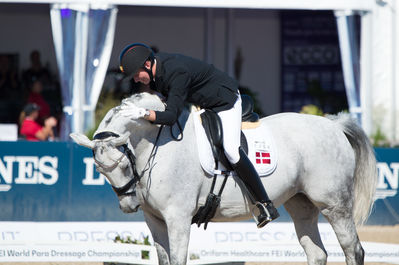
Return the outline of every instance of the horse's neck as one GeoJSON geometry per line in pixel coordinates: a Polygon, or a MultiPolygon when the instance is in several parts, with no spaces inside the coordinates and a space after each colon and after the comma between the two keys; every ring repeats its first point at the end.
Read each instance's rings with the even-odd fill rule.
{"type": "MultiPolygon", "coordinates": [[[[145,170],[142,178],[136,188],[137,195],[146,211],[152,211],[156,216],[158,213],[158,207],[166,197],[167,194],[174,194],[176,190],[183,190],[195,198],[200,186],[205,179],[204,172],[200,167],[196,145],[195,133],[193,120],[188,111],[185,110],[179,118],[179,122],[183,129],[183,139],[180,141],[175,141],[171,135],[169,127],[164,127],[158,142],[158,148],[154,149],[154,160],[151,159],[152,143],[143,141],[139,145],[140,147],[135,151],[137,155],[137,167],[139,174],[145,170]]],[[[173,126],[174,135],[177,136],[179,130],[177,125],[173,126]]],[[[179,197],[171,196],[177,198],[179,197]]]]}
{"type": "Polygon", "coordinates": [[[144,124],[138,128],[128,128],[131,134],[130,141],[138,157],[139,158],[143,156],[140,154],[145,154],[149,151],[148,150],[152,149],[156,141],[157,136],[160,129],[160,127],[155,125],[149,124],[144,124]]]}
{"type": "Polygon", "coordinates": [[[159,166],[166,164],[160,157],[167,158],[170,163],[175,163],[183,158],[178,156],[189,149],[191,152],[195,152],[196,148],[184,148],[188,146],[192,146],[196,144],[195,138],[194,125],[192,119],[188,110],[184,110],[178,119],[179,125],[176,124],[171,127],[167,126],[156,126],[149,123],[146,129],[136,133],[137,132],[132,133],[131,141],[140,164],[146,164],[152,151],[153,151],[154,145],[157,145],[154,151],[155,152],[155,163],[159,163],[159,166]],[[177,141],[176,137],[178,138],[183,137],[182,141],[177,141]],[[182,133],[180,130],[180,126],[182,130],[182,133]]]}

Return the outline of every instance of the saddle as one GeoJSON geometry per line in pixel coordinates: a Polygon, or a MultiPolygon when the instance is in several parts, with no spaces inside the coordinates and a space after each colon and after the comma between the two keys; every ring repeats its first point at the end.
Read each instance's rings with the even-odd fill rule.
{"type": "MultiPolygon", "coordinates": [[[[205,110],[201,115],[202,123],[208,139],[210,143],[215,162],[221,162],[225,168],[229,170],[233,170],[233,169],[226,157],[224,152],[223,143],[223,135],[222,124],[219,115],[215,112],[211,110],[205,110]]],[[[241,95],[242,105],[242,122],[249,122],[253,123],[259,121],[259,115],[253,111],[254,105],[253,101],[251,97],[247,95],[241,95]]],[[[247,155],[248,151],[248,146],[246,138],[241,130],[241,147],[247,155]]]]}
{"type": "MultiPolygon", "coordinates": [[[[220,203],[221,194],[229,175],[226,173],[233,171],[232,166],[225,155],[223,145],[223,133],[222,124],[219,115],[215,112],[211,110],[206,110],[201,114],[202,126],[203,126],[208,139],[210,143],[215,162],[215,166],[218,166],[219,162],[226,168],[226,172],[221,172],[221,174],[225,176],[224,181],[220,189],[218,194],[214,194],[213,191],[215,185],[217,174],[214,175],[212,186],[204,206],[200,207],[198,211],[192,219],[192,224],[197,222],[198,228],[203,222],[206,230],[208,222],[212,219],[215,214],[216,210],[220,203]]],[[[242,105],[242,122],[247,122],[254,123],[259,121],[259,115],[253,111],[254,105],[252,98],[247,95],[241,95],[242,105]]],[[[241,130],[241,147],[247,155],[248,152],[248,144],[244,133],[241,130]]]]}

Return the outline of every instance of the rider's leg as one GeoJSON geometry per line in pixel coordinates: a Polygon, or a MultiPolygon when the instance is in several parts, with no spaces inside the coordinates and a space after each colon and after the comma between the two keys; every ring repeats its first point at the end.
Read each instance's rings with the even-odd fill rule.
{"type": "Polygon", "coordinates": [[[257,172],[253,165],[243,150],[239,147],[240,160],[235,164],[232,165],[240,179],[243,181],[251,195],[255,200],[260,213],[257,219],[258,223],[257,225],[259,229],[269,222],[279,217],[279,213],[268,196],[257,172]]]}
{"type": "Polygon", "coordinates": [[[238,176],[243,182],[255,201],[260,213],[257,219],[259,228],[262,227],[279,216],[278,212],[269,198],[266,192],[257,172],[251,162],[246,155],[240,148],[241,128],[241,97],[239,96],[233,108],[226,111],[219,112],[218,114],[221,119],[223,130],[223,143],[226,156],[231,164],[232,164],[238,176]]]}

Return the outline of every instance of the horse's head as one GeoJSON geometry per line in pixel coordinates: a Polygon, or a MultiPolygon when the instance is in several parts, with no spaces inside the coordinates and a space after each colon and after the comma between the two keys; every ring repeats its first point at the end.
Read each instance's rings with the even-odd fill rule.
{"type": "Polygon", "coordinates": [[[93,152],[93,157],[97,171],[104,175],[110,183],[113,189],[118,196],[120,207],[122,211],[128,213],[137,211],[140,205],[139,201],[136,196],[136,185],[139,180],[139,176],[135,171],[135,157],[129,141],[129,133],[122,135],[107,131],[103,131],[95,135],[93,140],[88,139],[85,135],[78,133],[73,133],[69,136],[78,144],[90,148],[93,152]]]}
{"type": "MultiPolygon", "coordinates": [[[[85,135],[78,133],[73,133],[69,136],[78,144],[90,148],[93,152],[93,156],[97,171],[104,174],[118,196],[120,207],[126,213],[134,212],[138,210],[140,203],[136,195],[136,185],[140,179],[140,177],[136,170],[136,161],[134,149],[141,138],[146,137],[150,128],[156,126],[143,119],[136,120],[120,115],[121,106],[118,106],[110,110],[103,119],[94,135],[93,140],[88,139],[85,135]]],[[[128,102],[132,103],[138,107],[142,107],[157,110],[164,110],[164,105],[158,96],[154,94],[143,93],[141,94],[135,94],[129,98],[123,100],[121,105],[125,104],[128,102]]]]}

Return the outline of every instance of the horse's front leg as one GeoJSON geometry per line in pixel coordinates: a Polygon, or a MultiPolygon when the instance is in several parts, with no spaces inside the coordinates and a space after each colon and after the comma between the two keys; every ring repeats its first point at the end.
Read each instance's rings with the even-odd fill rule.
{"type": "Polygon", "coordinates": [[[157,217],[151,214],[146,214],[148,213],[144,212],[145,219],[148,226],[151,232],[157,252],[158,259],[158,263],[161,265],[170,265],[169,250],[169,243],[168,232],[166,224],[163,220],[161,220],[157,217]]]}
{"type": "Polygon", "coordinates": [[[186,216],[181,214],[182,210],[181,209],[173,215],[166,219],[168,229],[168,233],[170,252],[169,251],[170,263],[173,265],[183,265],[187,263],[188,248],[190,236],[191,222],[192,216],[186,216]]]}

